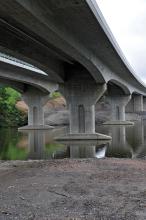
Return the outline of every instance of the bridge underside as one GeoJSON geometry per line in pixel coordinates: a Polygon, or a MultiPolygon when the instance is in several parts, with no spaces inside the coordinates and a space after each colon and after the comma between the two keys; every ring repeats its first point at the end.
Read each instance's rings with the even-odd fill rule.
{"type": "Polygon", "coordinates": [[[25,61],[39,68],[48,74],[44,76],[31,72],[26,74],[26,70],[21,70],[17,68],[11,72],[9,65],[5,66],[1,62],[2,71],[0,71],[0,77],[7,80],[12,79],[18,83],[23,83],[26,96],[24,95],[26,101],[30,107],[29,115],[29,120],[31,125],[36,124],[36,120],[40,125],[44,124],[42,107],[44,102],[44,97],[58,88],[56,84],[58,84],[61,91],[66,98],[70,112],[70,134],[74,135],[81,134],[85,137],[88,133],[96,136],[95,129],[95,104],[104,93],[107,85],[112,107],[112,120],[116,120],[125,121],[125,108],[134,90],[137,94],[146,95],[146,89],[144,85],[140,83],[131,70],[113,37],[94,1],[88,0],[60,0],[56,1],[52,0],[6,0],[1,2],[0,13],[0,51],[4,52],[17,58],[25,61]],[[123,89],[110,93],[110,85],[114,91],[115,85],[123,89]],[[28,88],[36,87],[35,92],[28,88]],[[29,95],[34,102],[29,100],[29,95]],[[39,106],[36,111],[37,102],[39,106]],[[14,73],[17,69],[17,74],[14,73]]]}

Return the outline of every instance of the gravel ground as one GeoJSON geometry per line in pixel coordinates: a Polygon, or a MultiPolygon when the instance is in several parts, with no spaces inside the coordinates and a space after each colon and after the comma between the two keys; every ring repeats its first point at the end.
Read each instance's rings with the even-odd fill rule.
{"type": "Polygon", "coordinates": [[[16,219],[21,220],[73,220],[85,219],[114,220],[146,220],[146,161],[125,159],[105,159],[77,159],[79,160],[70,159],[47,161],[4,161],[0,161],[0,220],[12,220],[16,219]]]}

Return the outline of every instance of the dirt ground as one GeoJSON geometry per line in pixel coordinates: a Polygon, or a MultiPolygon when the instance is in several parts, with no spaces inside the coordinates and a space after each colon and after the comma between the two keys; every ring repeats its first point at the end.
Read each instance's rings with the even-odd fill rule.
{"type": "Polygon", "coordinates": [[[90,220],[94,219],[105,220],[146,220],[146,161],[125,159],[77,159],[65,159],[63,160],[41,161],[30,161],[26,162],[20,161],[16,161],[8,162],[0,161],[0,220],[54,220],[74,220],[85,219],[90,220]]]}

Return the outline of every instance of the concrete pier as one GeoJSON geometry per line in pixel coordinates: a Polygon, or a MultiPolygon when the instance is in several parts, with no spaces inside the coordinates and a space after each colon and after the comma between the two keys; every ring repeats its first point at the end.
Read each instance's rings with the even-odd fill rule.
{"type": "Polygon", "coordinates": [[[135,121],[141,120],[142,118],[145,119],[146,115],[146,99],[143,95],[137,94],[133,94],[131,99],[129,103],[127,104],[126,109],[126,113],[130,113],[131,120],[132,118],[135,121]]]}
{"type": "Polygon", "coordinates": [[[143,97],[143,111],[146,111],[146,97],[143,97]]]}
{"type": "Polygon", "coordinates": [[[134,107],[134,112],[139,112],[143,111],[143,95],[133,95],[134,107]]]}
{"type": "Polygon", "coordinates": [[[22,97],[25,102],[28,106],[28,125],[23,127],[19,128],[19,130],[27,130],[44,129],[42,130],[52,128],[51,126],[46,126],[44,123],[44,111],[43,107],[46,103],[48,101],[49,97],[48,95],[45,95],[38,91],[34,90],[30,91],[24,93],[22,97]]]}
{"type": "Polygon", "coordinates": [[[104,93],[106,90],[106,85],[104,84],[97,84],[90,74],[89,75],[87,71],[79,70],[75,70],[70,73],[67,77],[66,81],[60,89],[63,95],[65,96],[69,110],[70,114],[70,119],[69,117],[70,122],[70,126],[69,135],[61,138],[64,139],[74,139],[72,140],[79,139],[111,139],[111,137],[104,135],[95,133],[95,105],[96,103],[104,93]]]}
{"type": "Polygon", "coordinates": [[[111,121],[105,122],[104,124],[114,125],[118,124],[116,125],[133,125],[134,123],[130,121],[126,121],[125,118],[125,108],[127,104],[130,100],[131,99],[131,95],[121,95],[119,96],[111,96],[107,98],[109,99],[111,106],[111,121]]]}

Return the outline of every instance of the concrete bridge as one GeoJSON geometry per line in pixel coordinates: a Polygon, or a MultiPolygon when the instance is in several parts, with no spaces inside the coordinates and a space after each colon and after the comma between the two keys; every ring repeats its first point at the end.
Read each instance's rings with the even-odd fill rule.
{"type": "Polygon", "coordinates": [[[47,129],[49,127],[44,125],[44,116],[43,107],[48,100],[49,98],[50,93],[58,89],[58,85],[55,83],[49,81],[47,75],[37,74],[37,69],[33,68],[29,70],[23,67],[23,68],[19,66],[15,66],[18,64],[14,61],[13,62],[12,60],[10,65],[10,60],[5,58],[4,61],[0,61],[0,85],[10,86],[20,92],[22,95],[23,100],[27,103],[28,107],[28,127],[27,125],[25,129],[39,129],[43,128],[47,129]]]}
{"type": "MultiPolygon", "coordinates": [[[[39,74],[24,73],[26,70],[20,75],[9,71],[9,77],[5,78],[4,71],[0,71],[0,77],[8,80],[13,80],[26,85],[31,85],[31,91],[25,94],[25,100],[31,106],[30,94],[36,95],[34,100],[41,99],[42,94],[38,91],[50,92],[53,85],[58,84],[60,91],[66,99],[70,112],[70,133],[73,138],[108,138],[108,137],[96,134],[95,131],[95,104],[103,94],[106,94],[112,105],[112,123],[129,123],[125,121],[125,108],[128,103],[130,109],[133,107],[134,111],[143,111],[143,99],[146,95],[146,87],[136,76],[126,60],[108,27],[101,13],[95,0],[36,0],[6,0],[0,2],[0,51],[29,63],[44,71],[48,76],[43,76],[39,74]]],[[[37,125],[42,124],[42,116],[38,117],[41,112],[42,101],[34,101],[40,105],[37,117],[33,115],[36,110],[32,111],[29,119],[33,126],[34,121],[38,121],[37,125]]]]}

